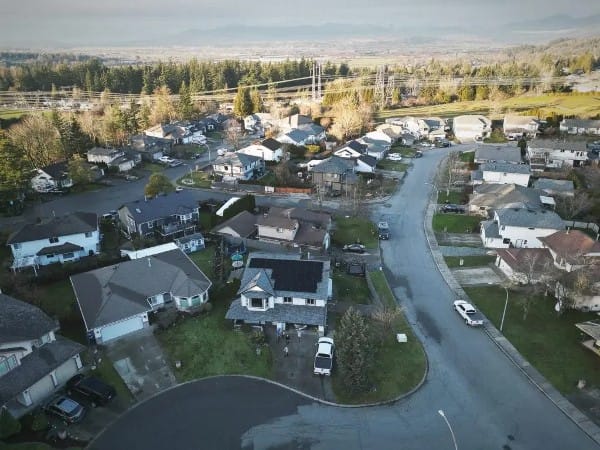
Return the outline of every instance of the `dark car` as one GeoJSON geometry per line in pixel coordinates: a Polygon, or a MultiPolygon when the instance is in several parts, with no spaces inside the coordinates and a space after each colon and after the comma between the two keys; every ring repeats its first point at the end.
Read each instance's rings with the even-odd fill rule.
{"type": "Polygon", "coordinates": [[[44,409],[48,413],[58,417],[68,423],[75,423],[81,421],[85,413],[85,408],[80,404],[71,398],[64,396],[56,396],[48,403],[44,409]]]}
{"type": "Polygon", "coordinates": [[[354,244],[348,244],[343,246],[343,251],[347,252],[358,253],[364,253],[365,251],[365,246],[361,244],[356,243],[354,244]]]}
{"type": "Polygon", "coordinates": [[[81,395],[90,401],[92,407],[99,405],[106,405],[110,400],[116,396],[116,391],[113,387],[97,377],[91,376],[87,377],[82,374],[78,374],[71,378],[67,383],[67,391],[70,395],[74,393],[81,395]]]}
{"type": "Polygon", "coordinates": [[[442,139],[443,140],[438,140],[435,142],[435,146],[439,148],[443,148],[450,147],[450,143],[448,140],[442,139]]]}
{"type": "Polygon", "coordinates": [[[415,153],[414,157],[416,158],[420,158],[423,157],[423,152],[419,150],[418,149],[415,153]]]}
{"type": "Polygon", "coordinates": [[[443,212],[446,213],[457,213],[461,214],[466,212],[465,211],[464,207],[458,205],[452,204],[445,204],[439,209],[443,212]]]}

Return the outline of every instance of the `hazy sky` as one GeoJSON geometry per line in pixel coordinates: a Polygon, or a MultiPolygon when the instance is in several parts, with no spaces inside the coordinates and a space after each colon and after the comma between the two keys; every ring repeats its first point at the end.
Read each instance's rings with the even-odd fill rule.
{"type": "Polygon", "coordinates": [[[315,0],[290,1],[286,0],[103,0],[0,0],[0,44],[19,42],[62,42],[73,44],[92,41],[105,42],[125,41],[174,33],[188,29],[211,28],[229,24],[243,23],[249,25],[274,25],[278,26],[331,23],[345,23],[401,26],[406,23],[418,26],[461,26],[509,23],[561,14],[579,17],[600,14],[600,0],[575,0],[567,1],[547,0],[315,0]]]}

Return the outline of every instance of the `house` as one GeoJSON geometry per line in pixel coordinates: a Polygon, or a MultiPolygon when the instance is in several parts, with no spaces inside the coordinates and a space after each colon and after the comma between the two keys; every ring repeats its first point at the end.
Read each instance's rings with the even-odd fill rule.
{"type": "Polygon", "coordinates": [[[256,226],[256,216],[247,211],[241,211],[241,212],[220,224],[214,227],[213,232],[220,235],[240,239],[245,239],[254,237],[257,231],[256,226]]]}
{"type": "Polygon", "coordinates": [[[561,132],[571,134],[581,134],[596,135],[600,135],[600,120],[567,119],[563,119],[560,123],[559,128],[561,132]]]}
{"type": "Polygon", "coordinates": [[[267,161],[279,162],[283,156],[282,144],[278,141],[269,137],[258,144],[252,144],[237,151],[236,153],[241,153],[257,157],[267,161]]]}
{"type": "Polygon", "coordinates": [[[58,321],[50,317],[37,307],[14,298],[0,292],[0,408],[6,408],[16,419],[44,403],[54,392],[63,387],[70,378],[82,370],[83,365],[79,354],[86,349],[82,345],[56,334],[59,329],[58,321]]]}
{"type": "Polygon", "coordinates": [[[329,260],[302,259],[301,255],[286,255],[259,253],[251,253],[248,258],[238,293],[239,297],[232,302],[226,314],[226,318],[233,321],[258,325],[274,325],[280,333],[289,325],[295,325],[316,327],[320,333],[324,333],[327,322],[327,304],[332,294],[332,284],[329,260]]]}
{"type": "Polygon", "coordinates": [[[385,141],[372,139],[366,136],[357,139],[357,142],[361,144],[366,145],[365,154],[373,157],[379,160],[383,159],[389,150],[391,146],[385,141]]]}
{"type": "Polygon", "coordinates": [[[311,134],[306,131],[298,129],[293,129],[280,135],[276,138],[280,143],[293,145],[300,146],[306,145],[311,143],[311,134]]]}
{"type": "Polygon", "coordinates": [[[521,156],[521,152],[518,147],[508,146],[498,146],[483,144],[479,144],[475,150],[474,161],[476,164],[491,163],[523,164],[523,160],[521,156]]]}
{"type": "Polygon", "coordinates": [[[136,233],[140,236],[151,236],[157,233],[164,237],[178,237],[194,233],[199,219],[199,204],[193,192],[185,190],[167,195],[160,195],[152,199],[138,200],[124,204],[118,210],[118,215],[121,226],[128,235],[136,233]]]}
{"type": "Polygon", "coordinates": [[[533,182],[533,187],[545,193],[550,196],[574,196],[575,190],[573,181],[569,180],[561,180],[546,178],[539,178],[533,182]]]}
{"type": "Polygon", "coordinates": [[[374,173],[376,170],[377,162],[377,158],[369,155],[362,155],[355,159],[355,173],[374,173]]]}
{"type": "Polygon", "coordinates": [[[244,126],[245,130],[252,131],[264,130],[269,128],[273,125],[274,119],[270,113],[255,113],[250,115],[249,115],[244,118],[244,126]]]}
{"type": "Polygon", "coordinates": [[[540,126],[540,121],[534,116],[523,116],[508,114],[504,116],[503,125],[503,131],[505,136],[510,139],[517,139],[525,136],[531,138],[536,137],[540,126]]]}
{"type": "Polygon", "coordinates": [[[278,120],[276,125],[282,133],[286,133],[292,130],[299,129],[305,125],[315,124],[310,116],[298,114],[294,114],[287,117],[278,120]]]}
{"type": "Polygon", "coordinates": [[[452,129],[456,139],[461,142],[480,141],[490,136],[492,129],[492,124],[490,119],[481,115],[462,115],[454,118],[453,120],[452,129]]]}
{"type": "Polygon", "coordinates": [[[329,194],[348,193],[350,189],[356,185],[358,178],[355,172],[356,165],[354,160],[336,156],[332,156],[321,163],[313,167],[311,171],[313,179],[313,183],[322,194],[329,194]]]}
{"type": "Polygon", "coordinates": [[[312,145],[318,144],[326,139],[325,129],[319,125],[312,123],[300,125],[298,128],[298,130],[306,132],[308,135],[306,142],[306,144],[314,144],[312,145]]]}
{"type": "Polygon", "coordinates": [[[532,171],[543,171],[547,169],[557,169],[574,167],[578,167],[584,164],[588,159],[588,151],[585,141],[579,141],[540,139],[535,139],[528,142],[527,155],[532,171]]]}
{"type": "Polygon", "coordinates": [[[183,252],[188,253],[192,253],[201,250],[205,248],[205,240],[202,234],[198,232],[190,235],[186,235],[180,238],[174,240],[175,243],[183,252]]]}
{"type": "Polygon", "coordinates": [[[35,174],[31,181],[32,188],[37,192],[44,192],[57,191],[68,188],[73,187],[73,181],[69,175],[67,162],[64,161],[51,164],[42,168],[35,169],[35,174]]]}
{"type": "Polygon", "coordinates": [[[390,143],[394,143],[400,140],[404,133],[404,128],[398,125],[389,124],[387,123],[377,125],[376,130],[383,133],[384,133],[391,139],[390,143]]]}
{"type": "Polygon", "coordinates": [[[330,239],[328,228],[331,220],[329,215],[310,212],[297,208],[281,208],[271,207],[267,213],[258,216],[256,220],[258,240],[268,242],[278,243],[295,247],[305,247],[316,250],[328,249],[330,244],[330,239]],[[303,219],[307,216],[312,216],[313,220],[309,221],[303,219]],[[327,215],[329,218],[329,223],[327,220],[327,215]]]}
{"type": "Polygon", "coordinates": [[[237,152],[228,152],[223,155],[218,157],[212,164],[214,174],[222,176],[224,181],[229,182],[240,180],[249,180],[261,176],[265,170],[265,165],[264,160],[260,157],[237,152]]]}
{"type": "Polygon", "coordinates": [[[168,124],[159,124],[144,131],[144,135],[152,137],[170,140],[175,144],[188,144],[192,142],[197,135],[201,135],[201,132],[196,132],[196,136],[191,130],[192,126],[191,124],[177,123],[172,123],[168,124]]]}
{"type": "Polygon", "coordinates": [[[488,217],[495,209],[510,208],[542,209],[543,205],[540,197],[542,193],[538,190],[529,188],[514,184],[483,184],[474,186],[473,193],[469,195],[468,209],[469,213],[488,217]]]}
{"type": "Polygon", "coordinates": [[[540,210],[534,210],[522,208],[502,208],[494,211],[493,220],[481,222],[481,236],[484,247],[489,248],[506,248],[510,247],[523,248],[543,248],[543,243],[538,239],[564,229],[564,224],[561,218],[556,213],[544,209],[540,210]]]}
{"type": "Polygon", "coordinates": [[[548,249],[552,256],[554,264],[559,269],[570,272],[589,265],[600,263],[600,242],[591,238],[586,234],[578,230],[562,230],[547,236],[539,238],[544,248],[548,249]]]}
{"type": "Polygon", "coordinates": [[[150,162],[154,162],[160,159],[160,157],[170,154],[172,150],[173,142],[172,140],[150,136],[143,134],[139,134],[131,137],[129,141],[130,148],[141,155],[142,160],[150,162]]]}
{"type": "Polygon", "coordinates": [[[97,269],[69,277],[89,338],[99,344],[103,344],[149,326],[149,314],[166,307],[174,307],[179,311],[192,312],[208,301],[208,291],[212,283],[186,254],[179,249],[171,250],[97,269]]]}
{"type": "Polygon", "coordinates": [[[121,149],[94,147],[87,152],[87,158],[88,162],[105,164],[110,167],[117,167],[120,173],[128,171],[141,161],[141,157],[135,158],[130,157],[130,155],[121,149]]]}
{"type": "Polygon", "coordinates": [[[553,263],[551,254],[547,249],[541,248],[505,248],[496,250],[497,255],[495,264],[507,277],[513,283],[532,284],[551,280],[549,268],[553,263]]]}
{"type": "Polygon", "coordinates": [[[365,134],[363,137],[374,141],[380,141],[385,142],[389,147],[393,143],[393,139],[386,133],[382,131],[376,130],[377,131],[372,131],[365,134]]]}
{"type": "Polygon", "coordinates": [[[12,266],[14,270],[24,267],[33,266],[34,268],[40,265],[44,266],[50,264],[76,261],[83,257],[100,253],[100,236],[98,222],[98,217],[95,213],[75,212],[63,216],[53,217],[34,224],[26,224],[9,236],[7,243],[11,250],[14,260],[12,266]]]}
{"type": "Polygon", "coordinates": [[[482,178],[484,183],[507,184],[514,184],[526,187],[528,186],[531,173],[530,169],[528,165],[523,165],[504,163],[485,163],[480,165],[480,169],[482,173],[482,178]]]}
{"type": "Polygon", "coordinates": [[[592,321],[588,321],[575,324],[576,327],[591,338],[581,342],[582,345],[590,350],[599,356],[600,356],[600,324],[592,321]]]}
{"type": "Polygon", "coordinates": [[[361,143],[356,140],[351,141],[347,142],[338,149],[334,151],[333,155],[343,158],[349,158],[353,159],[365,154],[368,147],[366,144],[361,143]]]}
{"type": "Polygon", "coordinates": [[[600,265],[592,265],[583,267],[567,273],[562,277],[556,281],[554,295],[557,298],[559,305],[583,311],[600,311],[600,265]]]}

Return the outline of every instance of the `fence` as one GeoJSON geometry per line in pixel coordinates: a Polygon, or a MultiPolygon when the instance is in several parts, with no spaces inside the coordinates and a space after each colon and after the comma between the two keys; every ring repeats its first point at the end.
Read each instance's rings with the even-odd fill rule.
{"type": "Polygon", "coordinates": [[[581,222],[575,221],[563,220],[564,225],[569,228],[574,228],[587,230],[591,230],[598,234],[600,229],[599,225],[591,222],[581,222]]]}
{"type": "Polygon", "coordinates": [[[312,190],[311,188],[276,187],[259,185],[240,183],[213,182],[211,186],[214,189],[228,191],[251,193],[258,193],[256,194],[265,193],[288,194],[311,194],[312,190]]]}

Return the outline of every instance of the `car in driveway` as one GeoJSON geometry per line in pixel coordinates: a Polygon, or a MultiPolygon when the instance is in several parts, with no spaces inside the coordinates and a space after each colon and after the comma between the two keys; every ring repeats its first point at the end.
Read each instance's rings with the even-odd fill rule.
{"type": "Polygon", "coordinates": [[[457,300],[453,302],[454,308],[463,319],[467,325],[472,326],[479,326],[483,325],[483,317],[471,304],[464,300],[457,300]]]}
{"type": "Polygon", "coordinates": [[[344,252],[359,253],[364,253],[365,251],[365,246],[361,244],[355,243],[353,244],[348,244],[344,245],[342,249],[344,252]]]}
{"type": "Polygon", "coordinates": [[[454,204],[444,204],[440,209],[441,212],[446,213],[452,213],[461,214],[465,213],[465,208],[462,206],[454,204]]]}
{"type": "Polygon", "coordinates": [[[402,156],[400,154],[396,153],[391,153],[385,158],[391,161],[400,161],[402,160],[402,156]]]}
{"type": "Polygon", "coordinates": [[[326,337],[321,337],[318,341],[317,346],[317,350],[314,361],[314,375],[325,375],[330,376],[332,371],[333,363],[334,343],[333,339],[326,337]]]}
{"type": "Polygon", "coordinates": [[[105,405],[113,399],[116,395],[116,391],[114,387],[108,384],[99,378],[94,376],[86,376],[82,374],[77,374],[67,382],[67,391],[69,395],[77,394],[87,399],[93,407],[105,405]]]}
{"type": "Polygon", "coordinates": [[[53,415],[68,423],[75,423],[82,420],[86,411],[85,407],[71,398],[63,395],[60,395],[53,398],[44,408],[47,414],[53,415]]]}

